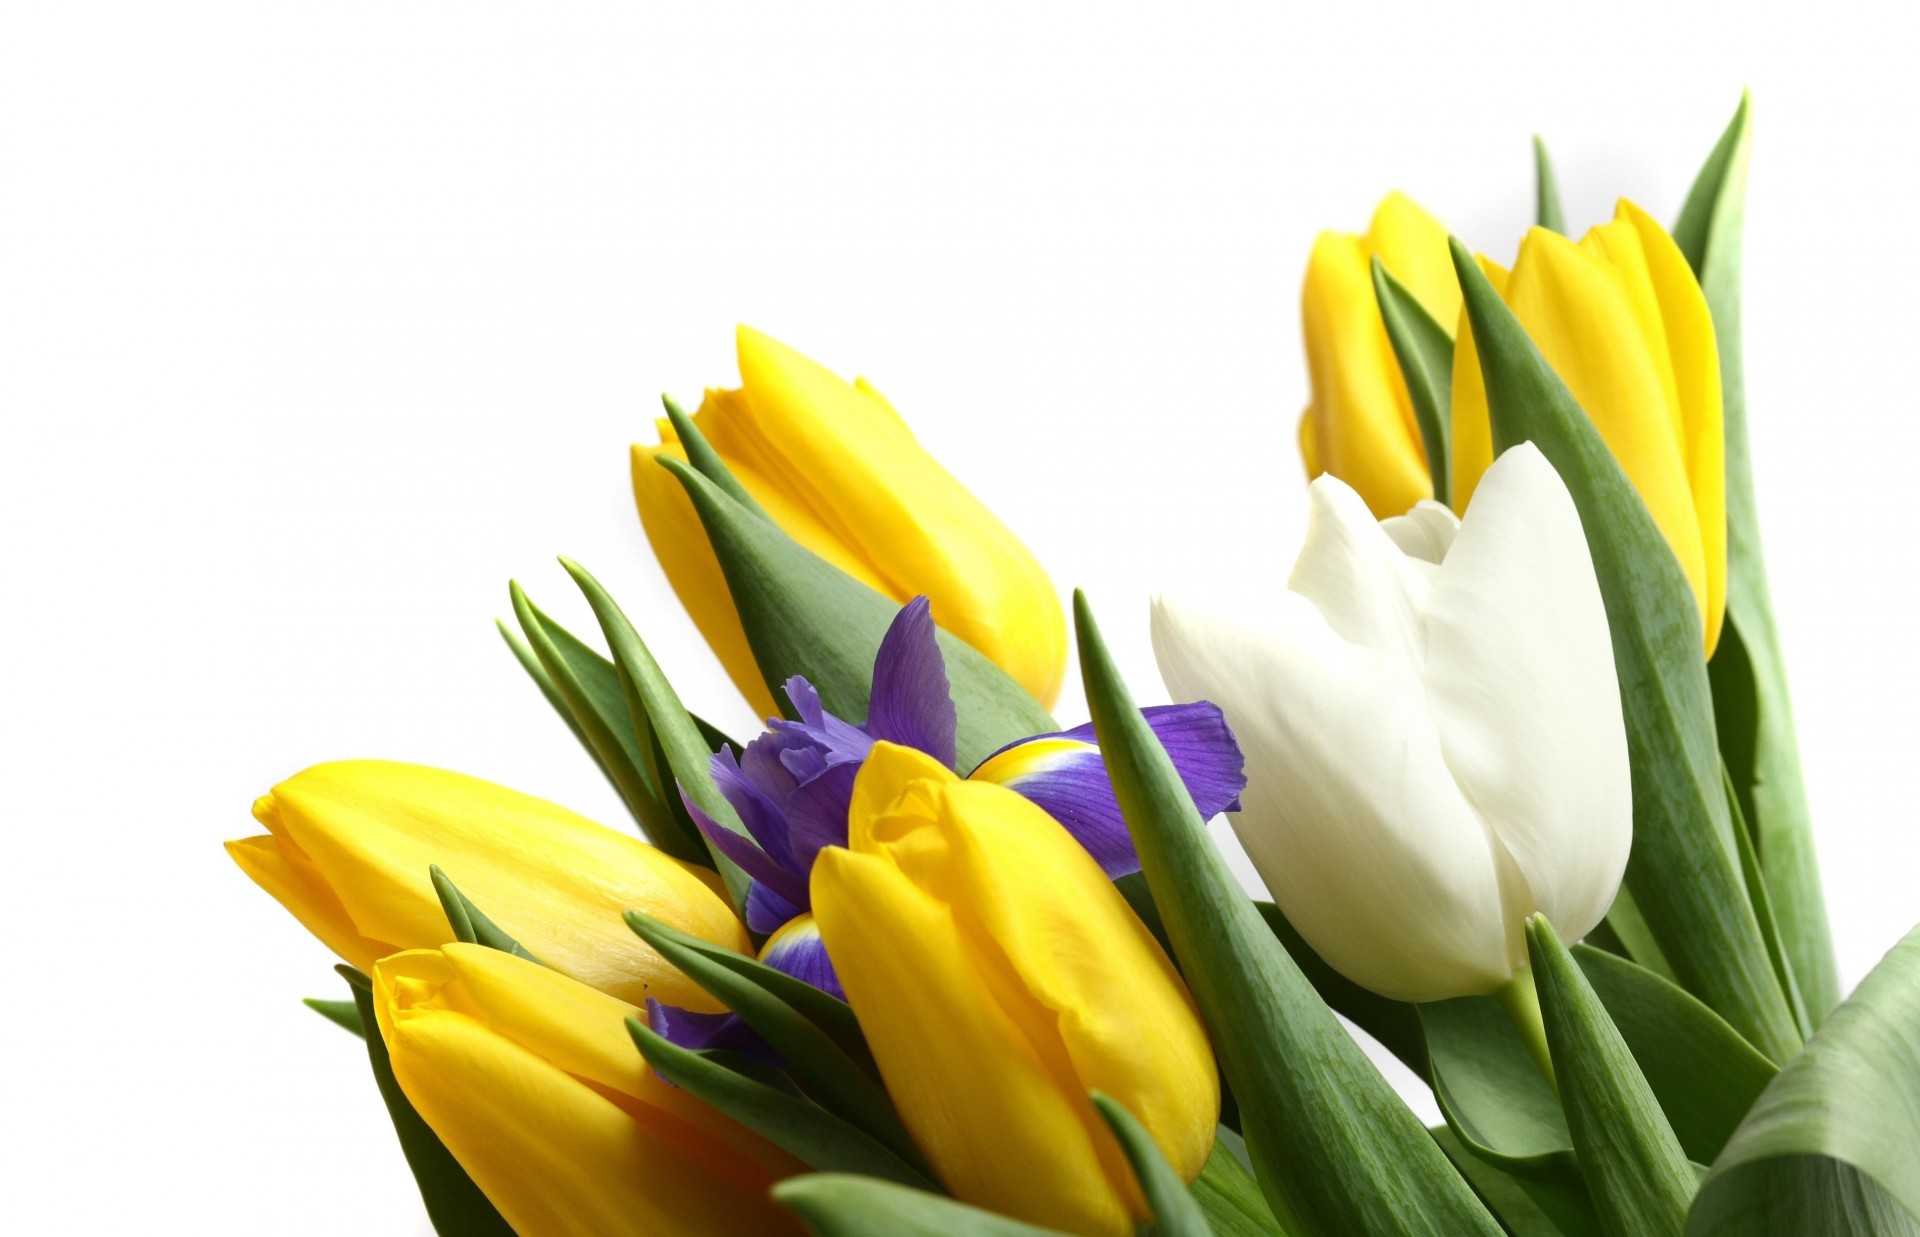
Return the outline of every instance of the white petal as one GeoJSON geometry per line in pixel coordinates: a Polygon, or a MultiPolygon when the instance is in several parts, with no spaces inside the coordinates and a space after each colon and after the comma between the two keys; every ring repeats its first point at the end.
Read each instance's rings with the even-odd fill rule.
{"type": "Polygon", "coordinates": [[[1307,537],[1287,585],[1314,603],[1336,634],[1354,644],[1392,654],[1404,663],[1417,666],[1424,656],[1419,615],[1431,586],[1429,573],[1397,547],[1352,488],[1327,473],[1309,485],[1310,513],[1307,537]]]}
{"type": "Polygon", "coordinates": [[[1509,908],[1514,931],[1525,914],[1542,910],[1566,939],[1578,939],[1602,919],[1618,887],[1631,845],[1631,785],[1621,709],[1606,616],[1577,510],[1557,473],[1533,445],[1523,444],[1504,453],[1485,474],[1440,572],[1425,610],[1427,694],[1455,780],[1510,853],[1531,892],[1509,908]]]}
{"type": "Polygon", "coordinates": [[[1249,622],[1191,611],[1164,597],[1154,602],[1152,635],[1162,675],[1175,701],[1211,700],[1222,708],[1248,759],[1244,810],[1229,819],[1282,911],[1323,958],[1356,982],[1399,1000],[1429,1000],[1490,991],[1511,973],[1493,850],[1487,833],[1450,779],[1416,674],[1393,657],[1345,642],[1306,600],[1291,595],[1275,610],[1249,622]]]}
{"type": "Polygon", "coordinates": [[[1442,563],[1461,523],[1448,507],[1431,500],[1422,500],[1404,516],[1391,517],[1380,522],[1382,529],[1406,555],[1417,560],[1436,565],[1442,563]]]}

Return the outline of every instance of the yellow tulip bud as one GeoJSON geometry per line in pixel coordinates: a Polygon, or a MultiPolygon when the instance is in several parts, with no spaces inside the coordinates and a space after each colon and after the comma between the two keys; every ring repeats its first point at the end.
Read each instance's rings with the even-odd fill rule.
{"type": "Polygon", "coordinates": [[[428,873],[435,864],[494,922],[550,968],[612,995],[638,1004],[648,996],[701,1012],[718,1012],[722,1006],[626,929],[621,914],[636,908],[710,942],[741,951],[751,950],[747,933],[707,872],[555,805],[481,780],[428,767],[381,761],[346,761],[315,766],[276,786],[254,804],[254,814],[269,834],[226,844],[236,863],[336,954],[362,970],[398,950],[437,947],[453,937],[428,873]]]}
{"type": "MultiPolygon", "coordinates": [[[[1000,665],[1044,706],[1051,707],[1060,690],[1067,653],[1064,615],[1055,587],[1029,550],[920,446],[898,414],[864,379],[849,384],[804,356],[744,326],[736,336],[742,388],[709,391],[693,419],[736,478],[783,530],[816,554],[899,604],[926,594],[938,623],[1000,665]]],[[[669,421],[661,420],[661,446],[633,448],[633,485],[640,518],[670,583],[740,690],[767,717],[779,712],[759,671],[704,530],[678,480],[655,462],[660,454],[686,458],[669,421]]]]}
{"type": "MultiPolygon", "coordinates": [[[[1482,258],[1483,270],[1604,439],[1671,546],[1692,587],[1703,622],[1705,652],[1712,655],[1722,626],[1727,566],[1722,389],[1714,327],[1706,301],[1684,256],[1664,229],[1640,208],[1622,200],[1613,221],[1590,230],[1578,243],[1536,227],[1525,238],[1510,273],[1482,258]]],[[[1486,395],[1476,352],[1462,316],[1453,372],[1452,417],[1453,503],[1462,513],[1492,457],[1486,395]]]]}
{"type": "Polygon", "coordinates": [[[401,1091],[520,1237],[799,1232],[799,1226],[767,1197],[773,1182],[805,1170],[799,1162],[695,1098],[660,1079],[644,1061],[625,1029],[626,1018],[643,1016],[638,1008],[521,958],[480,946],[455,943],[438,950],[412,950],[383,959],[373,967],[375,1014],[401,1091]]]}
{"type": "Polygon", "coordinates": [[[1445,228],[1403,194],[1395,193],[1382,200],[1365,235],[1323,232],[1313,248],[1302,294],[1303,323],[1313,398],[1300,423],[1300,442],[1310,478],[1329,472],[1357,490],[1378,519],[1401,515],[1433,493],[1423,443],[1406,386],[1386,332],[1372,282],[1371,261],[1376,256],[1437,322],[1450,327],[1459,315],[1462,299],[1451,265],[1445,228]]]}
{"type": "Polygon", "coordinates": [[[883,742],[876,745],[856,780],[849,820],[849,847],[822,850],[811,875],[811,897],[821,936],[903,1120],[942,1182],[959,1198],[1026,1221],[1080,1234],[1130,1234],[1146,1208],[1121,1149],[1088,1098],[1093,1089],[1111,1094],[1143,1122],[1175,1169],[1189,1182],[1199,1174],[1213,1144],[1220,1100],[1215,1061],[1190,997],[1169,960],[1089,854],[1048,814],[1005,786],[959,779],[931,756],[883,742]]]}

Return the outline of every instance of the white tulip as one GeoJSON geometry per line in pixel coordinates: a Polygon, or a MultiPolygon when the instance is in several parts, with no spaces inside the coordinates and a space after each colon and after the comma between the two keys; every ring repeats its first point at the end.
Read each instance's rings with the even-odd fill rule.
{"type": "Polygon", "coordinates": [[[1328,475],[1312,483],[1310,530],[1286,590],[1271,607],[1223,614],[1156,597],[1151,631],[1161,672],[1176,701],[1211,700],[1223,709],[1245,752],[1249,781],[1232,824],[1279,907],[1317,953],[1349,978],[1392,999],[1426,1001],[1495,991],[1527,965],[1524,920],[1542,912],[1567,940],[1578,939],[1601,921],[1618,889],[1632,840],[1630,771],[1608,626],[1579,516],[1561,479],[1537,449],[1528,443],[1505,452],[1486,474],[1462,522],[1433,502],[1381,524],[1349,486],[1328,475]]]}

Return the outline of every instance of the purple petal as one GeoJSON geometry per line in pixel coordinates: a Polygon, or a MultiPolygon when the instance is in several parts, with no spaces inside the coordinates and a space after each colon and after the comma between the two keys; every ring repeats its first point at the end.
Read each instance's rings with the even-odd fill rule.
{"type": "Polygon", "coordinates": [[[822,747],[856,757],[862,757],[871,749],[872,740],[864,730],[824,710],[817,692],[804,677],[794,676],[785,683],[786,691],[800,717],[799,723],[778,719],[769,719],[768,729],[778,732],[798,729],[805,732],[822,747]]]}
{"type": "MultiPolygon", "coordinates": [[[[1053,735],[1038,736],[1007,746],[986,761],[969,776],[1006,785],[1043,808],[1069,830],[1112,878],[1138,870],[1140,866],[1089,725],[1053,735]]],[[[1243,759],[1229,727],[1215,705],[1204,703],[1153,707],[1143,711],[1176,767],[1203,817],[1239,808],[1238,794],[1244,787],[1243,759]]]]}
{"type": "Polygon", "coordinates": [[[763,851],[784,868],[795,872],[786,816],[774,799],[743,772],[730,748],[724,747],[710,758],[711,775],[720,793],[735,809],[748,832],[763,851]]]}
{"type": "Polygon", "coordinates": [[[814,986],[844,1001],[845,995],[827,954],[816,923],[810,915],[795,920],[769,939],[762,951],[761,961],[768,966],[814,986]]]}
{"type": "Polygon", "coordinates": [[[726,1049],[772,1064],[778,1064],[778,1058],[762,1038],[734,1013],[699,1013],[666,1004],[650,996],[646,1002],[648,1024],[654,1032],[677,1046],[691,1050],[726,1049]]]}
{"type": "Polygon", "coordinates": [[[848,841],[848,820],[854,783],[862,762],[840,761],[829,765],[817,776],[800,785],[786,803],[790,840],[796,871],[808,874],[821,847],[832,845],[845,846],[848,841]]]}
{"type": "Polygon", "coordinates": [[[748,838],[718,824],[689,799],[682,787],[681,794],[682,801],[694,823],[716,848],[755,880],[772,887],[773,891],[792,903],[803,905],[807,902],[806,883],[793,873],[778,864],[748,838]]]}
{"type": "Polygon", "coordinates": [[[930,610],[929,599],[919,595],[902,608],[885,633],[875,659],[866,732],[875,739],[915,748],[951,767],[956,759],[957,714],[930,610]]]}
{"type": "Polygon", "coordinates": [[[755,934],[766,935],[774,933],[808,909],[806,905],[797,906],[765,884],[755,880],[749,887],[744,916],[748,926],[755,934]]]}

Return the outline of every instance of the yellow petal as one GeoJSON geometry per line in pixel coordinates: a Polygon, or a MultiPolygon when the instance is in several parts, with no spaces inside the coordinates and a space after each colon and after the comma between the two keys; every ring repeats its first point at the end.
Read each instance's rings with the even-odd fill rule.
{"type": "Polygon", "coordinates": [[[380,958],[396,951],[390,942],[372,940],[360,934],[340,901],[297,848],[270,835],[226,842],[225,850],[246,875],[279,902],[324,945],[359,970],[366,971],[380,958]]]}
{"type": "Polygon", "coordinates": [[[549,967],[636,1004],[648,996],[709,1013],[722,1006],[626,930],[621,912],[637,908],[713,943],[744,951],[749,937],[731,909],[691,867],[628,835],[605,828],[556,805],[470,777],[422,766],[376,761],[351,761],[315,766],[282,783],[256,804],[255,814],[284,849],[303,857],[317,883],[325,885],[359,936],[405,949],[443,945],[452,936],[428,875],[435,863],[496,923],[549,967]]]}
{"type": "Polygon", "coordinates": [[[382,961],[374,968],[376,1016],[398,1081],[409,1100],[513,1228],[525,1237],[635,1233],[798,1232],[796,1227],[765,1195],[773,1180],[799,1166],[772,1151],[781,1171],[773,1172],[670,1111],[653,1106],[661,1092],[626,1066],[614,1071],[646,1092],[644,1097],[571,1072],[567,1066],[582,1057],[601,1068],[613,1065],[596,1046],[621,1027],[622,1007],[604,996],[567,994],[564,978],[502,953],[489,960],[472,955],[479,947],[455,946],[449,951],[410,951],[382,961]],[[543,1012],[538,1005],[557,994],[558,1005],[543,1012]]]}
{"type": "Polygon", "coordinates": [[[1441,223],[1404,194],[1395,191],[1382,200],[1371,222],[1364,245],[1410,291],[1421,306],[1443,327],[1456,322],[1462,303],[1462,295],[1452,263],[1447,230],[1441,223]]]}

